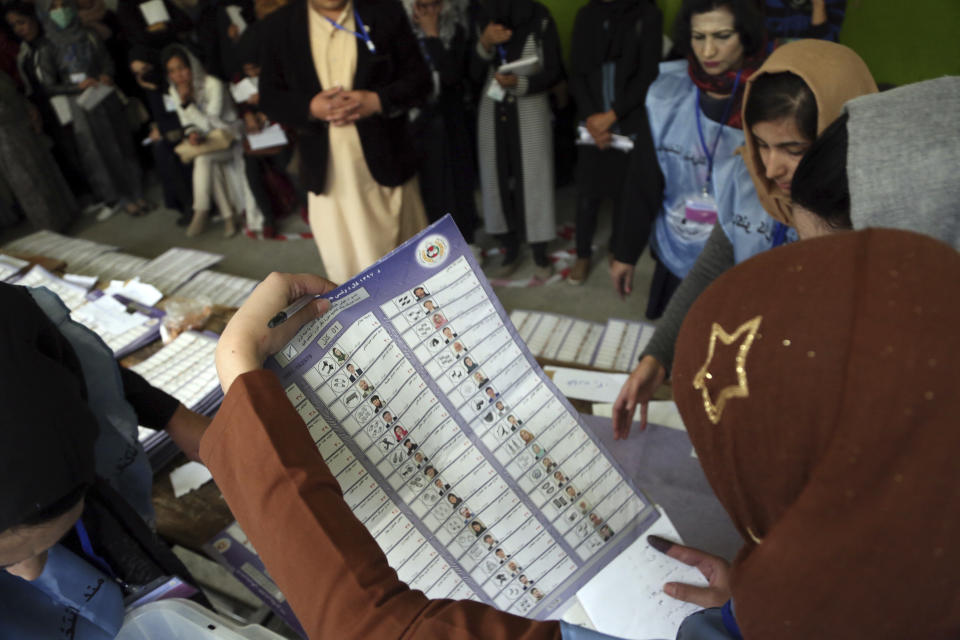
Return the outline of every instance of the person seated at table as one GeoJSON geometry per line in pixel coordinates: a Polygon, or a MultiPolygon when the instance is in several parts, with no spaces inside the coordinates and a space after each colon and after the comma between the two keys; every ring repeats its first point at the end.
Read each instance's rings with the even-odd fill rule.
{"type": "MultiPolygon", "coordinates": [[[[61,638],[66,627],[77,640],[114,638],[124,620],[124,597],[148,594],[156,580],[176,577],[189,588],[181,593],[207,605],[187,570],[142,517],[143,501],[131,485],[131,476],[118,470],[115,444],[120,434],[109,420],[121,420],[124,409],[115,363],[110,377],[90,349],[105,345],[90,333],[86,343],[74,334],[69,340],[61,330],[69,317],[50,319],[25,288],[0,284],[0,303],[5,312],[0,317],[0,370],[5,389],[0,399],[5,421],[0,434],[0,550],[0,628],[3,638],[61,638]],[[116,487],[121,475],[125,484],[116,487]]],[[[139,469],[137,456],[129,458],[129,469],[139,469]]],[[[136,435],[136,417],[128,406],[132,427],[136,435]]]]}

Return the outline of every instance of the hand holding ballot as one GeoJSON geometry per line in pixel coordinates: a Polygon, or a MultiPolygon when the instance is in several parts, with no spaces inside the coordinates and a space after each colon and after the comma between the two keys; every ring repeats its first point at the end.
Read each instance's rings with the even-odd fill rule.
{"type": "Polygon", "coordinates": [[[216,367],[225,394],[235,378],[244,373],[261,368],[265,359],[291,340],[304,323],[321,315],[330,307],[326,299],[319,299],[303,308],[291,319],[273,329],[267,329],[267,323],[272,317],[292,302],[303,296],[321,294],[331,291],[337,286],[322,277],[306,274],[291,274],[271,273],[254,291],[229,322],[218,343],[216,351],[216,367]]]}

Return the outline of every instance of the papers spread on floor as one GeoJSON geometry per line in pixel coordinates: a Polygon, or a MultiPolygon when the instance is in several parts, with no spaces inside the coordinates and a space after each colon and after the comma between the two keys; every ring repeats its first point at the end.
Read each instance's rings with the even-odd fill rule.
{"type": "Polygon", "coordinates": [[[198,250],[176,247],[168,250],[145,265],[139,275],[142,281],[153,285],[166,294],[170,293],[186,282],[197,273],[214,265],[223,259],[222,255],[198,250]]]}
{"type": "Polygon", "coordinates": [[[497,72],[503,74],[513,74],[523,76],[528,76],[541,71],[539,56],[529,56],[507,63],[503,64],[498,67],[497,72]]]}
{"type": "Polygon", "coordinates": [[[127,281],[115,280],[111,281],[105,292],[105,294],[118,296],[146,306],[151,307],[161,300],[165,295],[152,285],[142,282],[138,276],[127,281]]]}
{"type": "Polygon", "coordinates": [[[29,262],[20,259],[6,254],[0,254],[0,280],[7,281],[20,273],[25,268],[29,266],[29,262]]]}
{"type": "MultiPolygon", "coordinates": [[[[577,597],[597,631],[619,638],[635,640],[674,638],[681,623],[689,615],[703,608],[674,599],[662,592],[666,582],[679,582],[706,587],[707,581],[698,570],[666,556],[649,546],[645,539],[639,539],[603,569],[584,587],[577,593],[577,597]]],[[[661,518],[647,531],[647,535],[658,535],[674,542],[683,543],[674,526],[665,513],[661,511],[661,518]]]]}
{"type": "Polygon", "coordinates": [[[73,238],[49,231],[39,231],[5,245],[4,250],[14,253],[48,257],[66,262],[71,272],[80,273],[87,275],[99,275],[88,273],[82,270],[89,262],[106,253],[115,251],[117,247],[78,238],[73,238]]]}
{"type": "MultiPolygon", "coordinates": [[[[611,140],[610,147],[624,152],[628,152],[632,151],[634,144],[633,140],[627,136],[619,134],[613,134],[611,140]]],[[[586,146],[595,146],[596,142],[585,125],[582,124],[578,126],[578,135],[576,144],[586,146]]]]}
{"type": "Polygon", "coordinates": [[[239,307],[248,298],[258,281],[233,275],[204,270],[197,274],[173,293],[175,297],[187,298],[230,307],[239,307]]]}
{"type": "Polygon", "coordinates": [[[31,287],[45,287],[57,295],[68,309],[72,311],[86,302],[87,288],[73,283],[56,276],[39,265],[35,265],[32,269],[14,283],[22,286],[31,287]]]}
{"type": "Polygon", "coordinates": [[[251,150],[257,150],[264,149],[286,145],[288,141],[285,133],[279,124],[271,124],[263,129],[261,132],[247,135],[247,139],[250,146],[251,150]]]}
{"type": "Polygon", "coordinates": [[[104,281],[110,281],[114,280],[125,281],[135,278],[149,261],[147,259],[119,252],[109,252],[98,256],[88,261],[79,268],[71,266],[71,270],[79,274],[95,276],[104,281]]]}
{"type": "Polygon", "coordinates": [[[610,319],[605,323],[595,323],[572,317],[535,311],[515,310],[509,316],[521,337],[535,356],[560,363],[565,362],[607,370],[628,372],[633,370],[640,354],[652,337],[655,327],[648,323],[615,319],[610,319]]]}
{"type": "Polygon", "coordinates": [[[113,352],[114,356],[119,359],[159,339],[161,319],[164,314],[160,310],[140,305],[128,305],[113,296],[97,291],[90,294],[94,299],[86,302],[71,313],[73,319],[98,334],[113,352]]]}

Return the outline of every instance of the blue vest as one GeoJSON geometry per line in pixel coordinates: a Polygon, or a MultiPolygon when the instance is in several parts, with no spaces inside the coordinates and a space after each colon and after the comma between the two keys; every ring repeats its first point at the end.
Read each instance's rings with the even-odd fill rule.
{"type": "MultiPolygon", "coordinates": [[[[687,75],[687,61],[673,61],[660,64],[660,74],[648,92],[646,103],[654,145],[665,183],[662,205],[655,221],[652,243],[661,261],[679,278],[685,277],[701,252],[713,228],[713,224],[686,219],[685,199],[701,194],[706,183],[708,162],[697,129],[698,113],[704,140],[711,147],[719,134],[712,168],[710,193],[716,203],[719,222],[733,245],[737,263],[773,246],[774,221],[761,206],[752,181],[743,161],[735,151],[745,143],[743,131],[711,121],[700,111],[696,87],[687,75]]],[[[792,228],[785,239],[797,239],[792,228]]]]}

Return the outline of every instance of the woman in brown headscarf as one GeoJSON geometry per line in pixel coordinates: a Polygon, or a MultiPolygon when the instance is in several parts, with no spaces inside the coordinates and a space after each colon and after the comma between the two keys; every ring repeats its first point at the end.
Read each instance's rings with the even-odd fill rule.
{"type": "Polygon", "coordinates": [[[800,40],[777,48],[747,82],[742,119],[745,132],[744,164],[738,163],[739,174],[718,187],[718,201],[732,200],[724,196],[723,189],[735,189],[737,184],[752,180],[763,211],[757,211],[756,201],[739,195],[732,198],[737,210],[723,209],[704,249],[672,298],[651,341],[641,355],[639,363],[621,390],[614,408],[614,437],[627,438],[636,406],[642,406],[641,425],[645,425],[646,404],[669,373],[677,335],[683,319],[694,300],[725,270],[759,253],[796,238],[795,232],[786,226],[793,224],[789,200],[790,182],[794,171],[807,148],[824,129],[840,115],[845,102],[858,96],[876,92],[876,86],[865,63],[852,49],[830,42],[815,40],[800,40]]]}
{"type": "MultiPolygon", "coordinates": [[[[960,306],[953,292],[960,279],[960,254],[932,238],[907,232],[877,229],[813,239],[758,256],[723,275],[692,306],[678,340],[674,380],[677,403],[708,479],[746,541],[732,565],[725,629],[733,621],[744,638],[956,638],[960,633],[960,547],[960,511],[957,507],[960,468],[955,459],[960,443],[956,381],[960,375],[960,306]]],[[[710,609],[684,623],[694,628],[721,615],[710,609]]]]}

